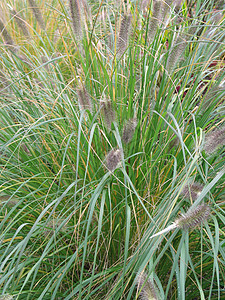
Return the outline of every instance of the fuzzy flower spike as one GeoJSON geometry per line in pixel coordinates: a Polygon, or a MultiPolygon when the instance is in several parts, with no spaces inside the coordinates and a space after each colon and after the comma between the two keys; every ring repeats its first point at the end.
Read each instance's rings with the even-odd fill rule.
{"type": "Polygon", "coordinates": [[[109,131],[111,130],[111,125],[115,120],[115,112],[113,108],[112,102],[109,100],[105,100],[105,99],[100,102],[102,113],[105,123],[106,126],[109,131]]]}
{"type": "Polygon", "coordinates": [[[92,112],[92,103],[90,99],[90,97],[87,91],[85,86],[81,84],[77,90],[78,100],[79,105],[82,110],[90,110],[88,111],[92,112]]]}
{"type": "Polygon", "coordinates": [[[74,33],[77,39],[82,39],[83,34],[82,29],[82,24],[81,11],[81,7],[79,2],[83,2],[81,1],[73,0],[69,0],[70,9],[71,13],[72,24],[74,33]]]}
{"type": "Polygon", "coordinates": [[[117,45],[117,53],[118,55],[122,55],[126,50],[128,45],[129,36],[130,32],[131,20],[131,15],[125,15],[121,22],[120,30],[117,45]]]}
{"type": "Polygon", "coordinates": [[[125,124],[123,128],[123,132],[122,139],[125,144],[128,144],[132,139],[137,125],[137,121],[134,117],[134,119],[129,119],[125,124]]]}
{"type": "Polygon", "coordinates": [[[181,193],[183,194],[185,198],[190,198],[190,196],[192,200],[196,200],[203,189],[203,185],[197,182],[193,182],[193,183],[189,185],[187,183],[184,187],[181,193]]]}
{"type": "Polygon", "coordinates": [[[176,228],[182,229],[185,230],[193,229],[197,226],[202,224],[203,223],[209,218],[210,214],[210,207],[206,204],[205,203],[193,208],[192,207],[172,224],[163,230],[151,236],[150,238],[152,238],[168,232],[176,228]]]}
{"type": "Polygon", "coordinates": [[[122,158],[122,150],[120,149],[113,149],[107,154],[106,159],[106,167],[112,172],[116,169],[119,163],[121,162],[122,158]]]}
{"type": "Polygon", "coordinates": [[[142,272],[143,273],[138,274],[136,282],[138,291],[140,293],[139,296],[141,300],[160,300],[158,299],[156,289],[153,282],[148,277],[146,273],[142,272]]]}
{"type": "Polygon", "coordinates": [[[214,153],[220,147],[225,145],[225,124],[224,126],[213,131],[207,134],[206,135],[204,149],[207,155],[214,153]]]}

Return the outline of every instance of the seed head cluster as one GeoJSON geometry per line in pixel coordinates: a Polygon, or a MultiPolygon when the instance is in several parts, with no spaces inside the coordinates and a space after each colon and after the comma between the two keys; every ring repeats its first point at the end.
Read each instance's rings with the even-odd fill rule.
{"type": "Polygon", "coordinates": [[[190,185],[186,184],[183,189],[182,191],[182,195],[183,194],[185,198],[191,198],[192,200],[196,200],[199,194],[203,189],[203,185],[197,182],[195,182],[191,184],[190,185]]]}
{"type": "Polygon", "coordinates": [[[161,19],[161,1],[157,0],[153,1],[153,9],[152,16],[150,20],[148,31],[148,37],[150,42],[152,42],[153,41],[159,24],[161,19]]]}
{"type": "Polygon", "coordinates": [[[122,138],[123,142],[127,144],[132,140],[137,124],[137,120],[135,119],[129,119],[125,124],[123,128],[123,133],[122,138]]]}
{"type": "Polygon", "coordinates": [[[104,100],[102,101],[101,102],[102,113],[104,120],[105,124],[108,130],[111,130],[111,125],[115,120],[115,112],[113,108],[112,104],[110,100],[104,100]]]}
{"type": "Polygon", "coordinates": [[[143,273],[139,273],[137,279],[137,288],[139,292],[140,290],[139,298],[142,300],[158,300],[157,293],[153,282],[148,278],[147,274],[143,273]]]}
{"type": "Polygon", "coordinates": [[[225,145],[225,126],[224,126],[220,128],[215,130],[214,131],[207,134],[206,135],[205,143],[204,148],[206,154],[211,154],[216,151],[220,147],[225,145]]]}
{"type": "Polygon", "coordinates": [[[167,20],[167,16],[170,10],[170,8],[173,2],[173,0],[164,0],[163,2],[162,0],[161,7],[159,18],[160,23],[164,24],[167,20]]]}
{"type": "Polygon", "coordinates": [[[126,51],[128,44],[129,35],[131,22],[131,16],[129,15],[125,15],[121,22],[121,23],[119,35],[117,45],[117,54],[121,55],[126,51]]]}
{"type": "Polygon", "coordinates": [[[81,1],[73,0],[69,0],[70,9],[72,21],[73,30],[75,35],[77,39],[82,39],[83,34],[82,30],[81,17],[81,9],[80,2],[83,2],[81,1]]]}
{"type": "Polygon", "coordinates": [[[206,221],[210,215],[210,207],[206,204],[202,204],[194,208],[190,208],[187,212],[175,221],[175,225],[176,224],[178,228],[188,230],[188,229],[192,229],[206,221]]]}
{"type": "Polygon", "coordinates": [[[116,169],[118,165],[121,161],[122,157],[122,150],[120,149],[113,149],[107,154],[106,159],[106,165],[107,169],[108,169],[112,172],[116,169]]]}
{"type": "Polygon", "coordinates": [[[177,38],[174,45],[169,54],[167,61],[167,69],[170,74],[172,72],[179,61],[186,47],[187,41],[186,43],[187,35],[182,33],[177,38]]]}
{"type": "Polygon", "coordinates": [[[80,86],[82,87],[78,88],[77,93],[78,97],[78,101],[81,109],[84,110],[90,110],[88,111],[92,112],[92,103],[90,99],[90,97],[85,87],[86,86],[80,86]]]}

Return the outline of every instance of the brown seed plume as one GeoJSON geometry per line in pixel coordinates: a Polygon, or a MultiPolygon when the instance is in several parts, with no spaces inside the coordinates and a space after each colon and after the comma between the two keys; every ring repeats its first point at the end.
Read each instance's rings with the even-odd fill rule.
{"type": "Polygon", "coordinates": [[[203,148],[208,155],[213,153],[219,149],[220,147],[225,145],[225,124],[224,126],[213,131],[207,134],[206,135],[204,148],[203,148]]]}
{"type": "Polygon", "coordinates": [[[120,149],[113,149],[107,154],[106,159],[106,165],[107,169],[108,169],[112,172],[116,169],[118,165],[122,158],[122,150],[120,149]]]}
{"type": "Polygon", "coordinates": [[[82,85],[82,86],[78,88],[77,93],[78,97],[78,101],[81,109],[83,110],[87,110],[86,109],[90,111],[91,113],[92,111],[92,103],[90,99],[90,97],[87,91],[85,86],[82,85]]]}
{"type": "Polygon", "coordinates": [[[200,225],[207,220],[210,215],[210,207],[206,204],[201,204],[194,208],[191,207],[187,212],[175,221],[175,225],[176,224],[178,228],[184,229],[186,230],[194,228],[199,225],[200,225]]]}
{"type": "Polygon", "coordinates": [[[159,300],[159,297],[158,299],[156,289],[154,285],[154,284],[150,278],[148,278],[147,274],[143,273],[138,274],[137,279],[137,283],[136,281],[138,291],[140,291],[139,294],[140,299],[143,300],[159,300]]]}
{"type": "Polygon", "coordinates": [[[82,39],[82,34],[83,36],[82,30],[81,13],[81,7],[79,1],[75,0],[69,0],[70,9],[72,21],[73,30],[75,35],[77,39],[82,39]]]}
{"type": "Polygon", "coordinates": [[[112,104],[110,100],[104,100],[100,102],[100,103],[105,124],[108,130],[111,130],[111,125],[115,120],[115,112],[113,108],[112,104]]]}
{"type": "Polygon", "coordinates": [[[191,184],[190,185],[186,184],[183,189],[181,193],[187,198],[190,198],[190,196],[192,200],[196,200],[199,194],[203,189],[203,185],[197,182],[195,182],[191,184]]]}
{"type": "Polygon", "coordinates": [[[137,124],[137,120],[135,119],[129,119],[125,124],[123,128],[123,133],[122,138],[123,142],[127,144],[132,140],[137,124]]]}
{"type": "Polygon", "coordinates": [[[118,55],[122,55],[126,50],[128,46],[129,35],[130,31],[131,21],[131,15],[125,15],[121,22],[120,30],[118,39],[117,44],[117,53],[118,55]]]}

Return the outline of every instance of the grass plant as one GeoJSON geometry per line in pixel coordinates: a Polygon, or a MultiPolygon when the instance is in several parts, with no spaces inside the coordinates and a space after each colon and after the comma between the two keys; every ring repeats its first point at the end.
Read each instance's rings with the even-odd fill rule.
{"type": "Polygon", "coordinates": [[[0,299],[48,300],[53,299],[105,299],[109,300],[158,299],[225,299],[225,185],[224,125],[225,117],[225,67],[225,8],[222,2],[201,0],[185,1],[130,1],[20,0],[2,0],[0,4],[0,232],[0,299]],[[171,231],[165,231],[170,225],[171,231]]]}

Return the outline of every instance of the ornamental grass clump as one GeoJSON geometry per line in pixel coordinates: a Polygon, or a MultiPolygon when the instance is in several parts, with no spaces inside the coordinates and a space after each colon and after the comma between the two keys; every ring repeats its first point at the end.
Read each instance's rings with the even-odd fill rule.
{"type": "Polygon", "coordinates": [[[125,124],[123,128],[123,130],[122,141],[126,144],[128,144],[132,139],[137,125],[137,121],[134,117],[134,119],[129,119],[125,124]]]}
{"type": "Polygon", "coordinates": [[[75,0],[69,0],[70,12],[71,12],[72,24],[73,30],[76,38],[78,39],[82,39],[83,34],[82,32],[82,28],[81,7],[79,1],[75,0]]]}
{"type": "Polygon", "coordinates": [[[117,43],[117,53],[118,55],[122,55],[126,50],[128,46],[129,37],[131,24],[131,15],[125,15],[122,20],[121,22],[119,35],[117,43]]]}
{"type": "Polygon", "coordinates": [[[208,155],[212,154],[220,148],[220,147],[225,145],[225,126],[222,127],[217,129],[207,134],[206,133],[205,143],[203,148],[208,155]]]}
{"type": "Polygon", "coordinates": [[[170,231],[177,228],[185,230],[193,229],[197,226],[200,225],[205,222],[209,218],[210,214],[210,207],[206,204],[205,203],[193,208],[192,207],[184,214],[179,218],[172,224],[163,230],[155,234],[150,237],[151,238],[161,235],[170,231]]]}
{"type": "Polygon", "coordinates": [[[161,299],[157,296],[157,291],[151,279],[149,278],[148,277],[146,273],[142,272],[143,273],[138,274],[136,281],[139,298],[139,299],[144,300],[157,300],[161,299]]]}
{"type": "Polygon", "coordinates": [[[183,188],[181,193],[183,194],[185,198],[191,198],[192,200],[196,200],[199,195],[203,189],[203,185],[197,182],[195,182],[189,185],[187,183],[183,188]]]}
{"type": "Polygon", "coordinates": [[[79,105],[82,110],[90,110],[88,111],[92,112],[92,103],[89,95],[87,91],[85,86],[81,85],[81,87],[77,89],[78,101],[79,105]]]}
{"type": "Polygon", "coordinates": [[[33,12],[36,19],[39,25],[42,30],[46,30],[44,29],[46,28],[45,23],[40,9],[36,3],[35,0],[28,0],[33,12]]]}
{"type": "Polygon", "coordinates": [[[117,167],[120,162],[121,162],[122,158],[122,150],[120,149],[113,149],[107,154],[106,159],[106,166],[109,171],[113,172],[117,167]]]}
{"type": "Polygon", "coordinates": [[[111,130],[111,125],[115,120],[115,112],[113,108],[112,103],[110,100],[103,100],[100,102],[101,108],[102,113],[106,128],[109,130],[111,130]]]}

